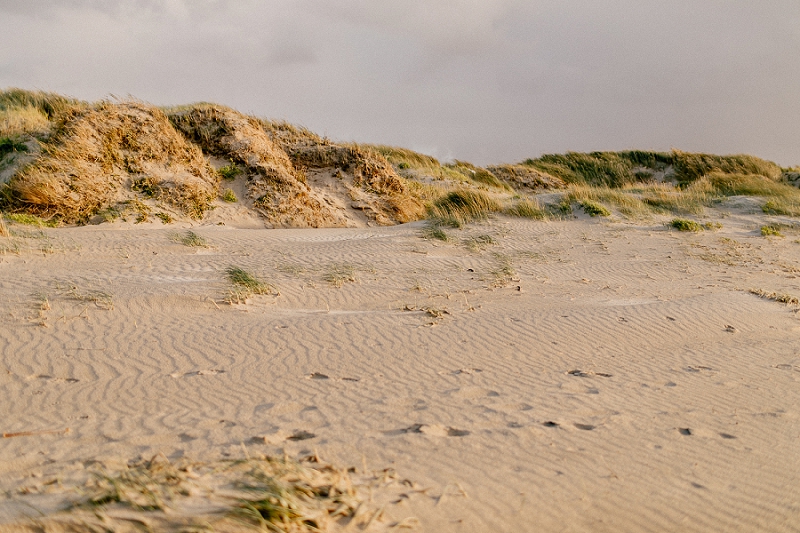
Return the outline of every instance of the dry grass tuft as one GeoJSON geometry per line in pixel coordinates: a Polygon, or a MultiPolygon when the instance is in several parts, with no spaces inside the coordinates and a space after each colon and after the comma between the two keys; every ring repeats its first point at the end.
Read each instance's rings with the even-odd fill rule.
{"type": "Polygon", "coordinates": [[[521,200],[504,211],[505,214],[518,217],[534,219],[535,220],[545,220],[549,219],[547,210],[535,199],[525,199],[521,200]]]}
{"type": "Polygon", "coordinates": [[[243,303],[251,296],[255,294],[260,295],[277,293],[275,287],[270,284],[260,280],[248,272],[236,266],[231,266],[226,271],[227,278],[234,286],[229,294],[228,303],[243,303]]]}
{"type": "Polygon", "coordinates": [[[190,230],[188,230],[181,234],[175,234],[172,236],[172,240],[180,243],[186,246],[193,247],[209,247],[207,240],[201,236],[190,230]]]}
{"type": "Polygon", "coordinates": [[[795,306],[800,305],[800,299],[785,293],[770,292],[759,289],[750,289],[748,292],[762,298],[774,301],[788,305],[793,305],[795,306]]]}
{"type": "Polygon", "coordinates": [[[153,196],[176,206],[192,217],[201,217],[216,196],[217,176],[198,148],[188,143],[170,124],[163,112],[156,108],[140,102],[129,101],[120,103],[102,102],[92,107],[72,108],[60,115],[58,124],[41,157],[13,177],[10,183],[11,193],[18,204],[29,211],[71,222],[84,221],[96,213],[130,197],[125,191],[125,185],[146,182],[153,196]]]}
{"type": "Polygon", "coordinates": [[[331,264],[324,276],[325,281],[337,288],[341,288],[345,283],[352,282],[356,282],[357,278],[355,272],[355,268],[349,264],[331,264]]]}
{"type": "Polygon", "coordinates": [[[4,219],[2,213],[0,213],[0,237],[10,237],[11,235],[4,221],[4,219]]]}
{"type": "Polygon", "coordinates": [[[501,211],[501,204],[484,192],[466,189],[451,192],[433,203],[429,210],[429,218],[443,225],[459,227],[466,223],[487,218],[490,213],[501,211]]]}

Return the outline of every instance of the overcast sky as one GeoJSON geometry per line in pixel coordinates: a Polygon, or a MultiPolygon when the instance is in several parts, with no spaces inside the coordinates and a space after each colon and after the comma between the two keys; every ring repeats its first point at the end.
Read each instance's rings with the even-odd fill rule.
{"type": "Polygon", "coordinates": [[[446,159],[459,158],[481,164],[517,161],[544,153],[638,148],[756,154],[787,166],[800,164],[800,0],[209,0],[0,0],[0,86],[44,89],[94,101],[112,94],[133,96],[160,105],[213,101],[264,117],[285,119],[336,139],[401,145],[446,159]]]}

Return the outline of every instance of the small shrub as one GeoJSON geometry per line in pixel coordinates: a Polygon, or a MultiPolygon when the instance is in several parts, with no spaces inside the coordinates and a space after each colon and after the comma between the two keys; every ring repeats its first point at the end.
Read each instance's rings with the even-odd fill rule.
{"type": "Polygon", "coordinates": [[[703,229],[701,225],[694,221],[686,219],[675,218],[671,221],[669,225],[679,231],[688,232],[699,232],[703,229]]]}
{"type": "Polygon", "coordinates": [[[172,216],[167,213],[163,212],[158,212],[154,215],[158,218],[165,224],[169,224],[173,222],[173,220],[172,216]]]}
{"type": "Polygon", "coordinates": [[[784,235],[780,232],[780,228],[775,225],[765,225],[760,227],[760,231],[762,236],[770,236],[783,237],[784,235]]]}
{"type": "Polygon", "coordinates": [[[767,201],[762,207],[762,211],[767,214],[774,215],[780,215],[797,217],[800,216],[800,202],[779,198],[774,198],[767,201]]]}
{"type": "Polygon", "coordinates": [[[721,223],[715,222],[708,222],[703,224],[703,227],[705,230],[714,231],[721,229],[723,227],[721,223]]]}
{"type": "Polygon", "coordinates": [[[238,202],[236,195],[232,189],[228,188],[223,191],[223,192],[221,196],[222,200],[229,203],[234,203],[238,202]]]}
{"type": "Polygon", "coordinates": [[[579,203],[584,211],[584,212],[592,217],[601,216],[606,217],[611,215],[610,211],[600,204],[589,200],[585,200],[579,203]]]}
{"type": "Polygon", "coordinates": [[[231,161],[229,164],[222,167],[218,170],[219,175],[225,180],[234,180],[242,171],[236,164],[231,161]]]}

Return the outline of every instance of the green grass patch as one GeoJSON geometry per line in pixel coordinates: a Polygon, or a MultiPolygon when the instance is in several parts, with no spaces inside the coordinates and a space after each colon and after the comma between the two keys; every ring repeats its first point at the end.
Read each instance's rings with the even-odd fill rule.
{"type": "Polygon", "coordinates": [[[21,153],[28,152],[27,146],[23,142],[9,137],[0,138],[0,159],[11,153],[21,153]]]}
{"type": "Polygon", "coordinates": [[[58,227],[58,221],[53,219],[43,219],[35,215],[23,213],[5,213],[5,219],[11,222],[19,224],[40,227],[58,227]]]}
{"type": "Polygon", "coordinates": [[[703,230],[703,227],[698,223],[694,221],[686,219],[675,218],[668,224],[673,228],[683,232],[699,232],[703,230]]]}
{"type": "Polygon", "coordinates": [[[238,197],[237,199],[236,195],[232,189],[228,188],[223,191],[223,192],[221,196],[221,199],[226,202],[230,203],[234,203],[238,202],[238,197]]]}
{"type": "Polygon", "coordinates": [[[239,175],[243,172],[235,163],[231,162],[229,164],[222,167],[217,171],[221,178],[225,180],[234,180],[239,175]]]}
{"type": "Polygon", "coordinates": [[[767,236],[784,237],[780,230],[780,227],[776,225],[763,225],[760,229],[761,235],[766,237],[767,236]]]}
{"type": "Polygon", "coordinates": [[[163,224],[169,224],[173,222],[173,218],[170,214],[163,212],[158,212],[154,215],[161,220],[163,224]]]}
{"type": "Polygon", "coordinates": [[[601,216],[606,217],[611,215],[610,211],[601,204],[598,203],[591,200],[584,200],[579,203],[585,213],[592,217],[601,216]]]}

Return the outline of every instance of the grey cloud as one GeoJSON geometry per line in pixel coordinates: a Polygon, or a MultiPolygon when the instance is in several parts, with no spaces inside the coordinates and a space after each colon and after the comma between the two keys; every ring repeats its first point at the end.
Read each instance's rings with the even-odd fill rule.
{"type": "Polygon", "coordinates": [[[582,0],[445,0],[378,2],[367,0],[261,0],[215,1],[168,0],[25,2],[10,0],[0,3],[0,84],[57,90],[90,100],[114,91],[164,104],[213,99],[249,112],[296,121],[334,138],[391,143],[478,162],[519,160],[548,151],[641,148],[752,152],[788,164],[800,163],[794,131],[800,117],[800,72],[795,65],[800,49],[800,5],[794,0],[755,3],[742,0],[675,1],[623,0],[611,3],[582,0]]]}

